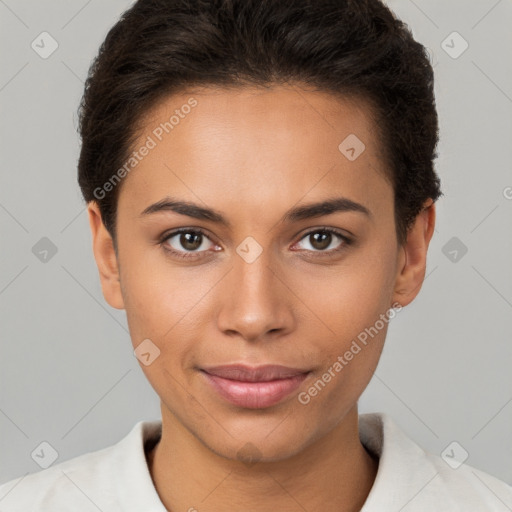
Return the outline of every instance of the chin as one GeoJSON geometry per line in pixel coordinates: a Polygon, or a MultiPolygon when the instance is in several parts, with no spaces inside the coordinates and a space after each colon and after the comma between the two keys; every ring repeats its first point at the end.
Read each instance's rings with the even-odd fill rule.
{"type": "Polygon", "coordinates": [[[258,463],[271,463],[286,460],[301,452],[307,444],[305,440],[295,440],[285,436],[281,439],[274,439],[271,441],[263,436],[259,439],[252,438],[248,435],[246,439],[231,440],[226,444],[219,443],[218,439],[207,445],[213,452],[222,457],[231,460],[236,460],[249,467],[251,467],[258,463]]]}
{"type": "Polygon", "coordinates": [[[261,416],[255,419],[235,420],[237,422],[219,421],[226,429],[216,428],[217,424],[211,426],[208,431],[204,431],[204,423],[199,430],[191,431],[201,442],[213,452],[222,457],[231,460],[237,460],[251,467],[257,463],[284,461],[298,454],[324,435],[323,431],[310,430],[313,425],[309,424],[309,428],[301,421],[285,414],[280,417],[272,418],[261,416]]]}

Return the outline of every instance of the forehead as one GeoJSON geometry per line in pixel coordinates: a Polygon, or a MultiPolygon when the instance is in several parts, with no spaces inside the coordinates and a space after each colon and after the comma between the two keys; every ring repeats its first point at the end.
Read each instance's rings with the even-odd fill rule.
{"type": "Polygon", "coordinates": [[[141,120],[138,139],[133,148],[134,152],[145,146],[151,147],[127,175],[119,201],[119,210],[125,207],[136,213],[167,195],[216,205],[221,210],[227,201],[247,208],[278,205],[291,206],[302,198],[313,201],[335,193],[376,208],[392,199],[392,189],[387,179],[374,123],[368,104],[357,98],[338,98],[330,94],[292,86],[276,86],[271,88],[248,88],[226,89],[202,88],[168,96],[152,108],[141,120]]]}

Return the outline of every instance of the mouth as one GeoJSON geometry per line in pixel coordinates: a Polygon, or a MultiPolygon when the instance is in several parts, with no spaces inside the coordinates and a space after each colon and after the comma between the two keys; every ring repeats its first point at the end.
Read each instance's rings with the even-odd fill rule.
{"type": "Polygon", "coordinates": [[[306,378],[310,372],[309,370],[297,369],[279,365],[266,365],[255,367],[250,367],[242,365],[226,365],[200,369],[201,373],[205,376],[207,383],[224,399],[237,406],[250,409],[260,409],[270,407],[277,404],[297,389],[306,378]]]}

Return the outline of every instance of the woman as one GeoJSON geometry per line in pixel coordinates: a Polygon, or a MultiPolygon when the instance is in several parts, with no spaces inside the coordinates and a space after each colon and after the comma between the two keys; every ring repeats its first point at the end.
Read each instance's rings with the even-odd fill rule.
{"type": "Polygon", "coordinates": [[[287,510],[372,511],[493,510],[512,500],[511,486],[474,468],[427,453],[406,436],[385,413],[358,415],[357,402],[377,367],[390,320],[419,293],[425,274],[426,258],[435,223],[435,203],[442,193],[433,165],[439,132],[433,92],[433,73],[425,50],[380,1],[320,0],[138,0],[110,31],[89,73],[80,113],[81,149],[78,180],[88,208],[95,257],[105,298],[112,307],[126,310],[135,356],[161,401],[162,422],[140,422],[116,445],[68,461],[26,478],[6,497],[5,510],[145,510],[158,511],[287,510]]]}

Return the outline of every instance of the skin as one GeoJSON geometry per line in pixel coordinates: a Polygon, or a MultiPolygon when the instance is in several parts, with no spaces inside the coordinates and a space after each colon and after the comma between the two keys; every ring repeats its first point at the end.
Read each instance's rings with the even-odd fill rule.
{"type": "Polygon", "coordinates": [[[199,104],[125,177],[119,198],[117,220],[118,254],[94,201],[88,208],[95,257],[105,298],[112,307],[126,310],[133,348],[149,337],[161,353],[149,366],[140,366],[161,400],[162,439],[148,457],[148,466],[160,499],[168,510],[222,511],[227,509],[256,511],[359,511],[372,487],[379,465],[359,440],[357,402],[376,369],[387,332],[387,325],[305,406],[298,401],[297,393],[308,390],[349,348],[353,340],[397,302],[405,307],[416,297],[425,276],[427,250],[435,225],[435,205],[428,199],[401,247],[397,243],[393,210],[393,188],[385,176],[372,121],[365,103],[338,99],[329,94],[283,84],[268,89],[202,89],[165,98],[144,117],[137,149],[155,129],[193,96],[199,104]],[[246,409],[227,402],[211,389],[198,367],[233,363],[252,365],[278,364],[312,371],[299,389],[276,405],[261,409],[246,409]],[[371,217],[355,211],[338,212],[293,222],[280,221],[288,209],[342,195],[367,207],[371,217]],[[218,210],[232,225],[228,227],[169,211],[140,216],[143,209],[168,196],[218,210]],[[159,245],[159,236],[179,227],[203,228],[208,235],[190,260],[167,254],[165,246],[187,253],[178,235],[159,245]],[[355,161],[348,160],[337,147],[350,134],[356,134],[367,148],[355,161]],[[336,254],[333,250],[346,243],[335,234],[325,249],[310,235],[327,226],[355,239],[336,254]],[[262,254],[249,264],[235,250],[250,235],[262,247],[262,254]],[[257,462],[247,460],[247,442],[252,444],[257,462]]]}

